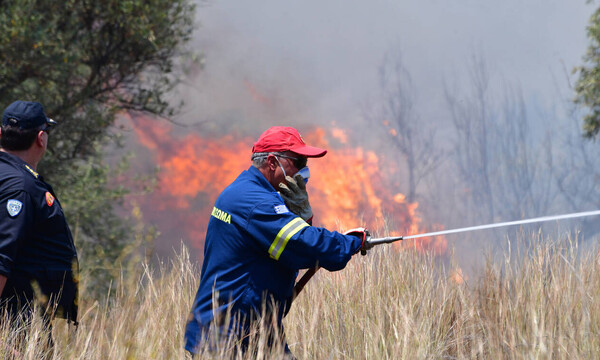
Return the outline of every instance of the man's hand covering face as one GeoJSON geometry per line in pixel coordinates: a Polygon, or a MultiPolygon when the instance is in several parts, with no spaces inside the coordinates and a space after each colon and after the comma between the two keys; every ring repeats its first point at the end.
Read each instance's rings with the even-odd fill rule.
{"type": "Polygon", "coordinates": [[[286,180],[287,184],[281,183],[279,184],[280,190],[280,194],[289,210],[300,217],[308,223],[313,216],[306,189],[306,185],[304,180],[300,174],[296,174],[294,177],[286,176],[286,180]]]}

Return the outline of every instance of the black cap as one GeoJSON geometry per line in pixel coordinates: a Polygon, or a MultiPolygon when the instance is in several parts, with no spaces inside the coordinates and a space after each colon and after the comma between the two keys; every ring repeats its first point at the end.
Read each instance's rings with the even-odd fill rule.
{"type": "Polygon", "coordinates": [[[43,125],[52,126],[57,124],[55,121],[47,117],[41,104],[37,102],[27,102],[18,100],[9,105],[4,111],[2,118],[2,125],[18,127],[23,130],[34,129],[43,125]]]}

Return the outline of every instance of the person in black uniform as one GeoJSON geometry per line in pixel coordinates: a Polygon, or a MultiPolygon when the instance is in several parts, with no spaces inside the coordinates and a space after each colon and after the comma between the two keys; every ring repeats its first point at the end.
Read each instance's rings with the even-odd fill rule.
{"type": "Polygon", "coordinates": [[[48,327],[48,343],[52,345],[51,328],[52,320],[58,316],[77,324],[77,306],[78,288],[77,283],[78,261],[73,239],[60,204],[51,186],[37,173],[36,169],[47,148],[50,130],[57,123],[45,115],[42,104],[35,102],[15,101],[6,108],[3,114],[0,132],[0,299],[1,319],[9,319],[12,323],[25,324],[30,321],[34,303],[39,305],[43,315],[44,322],[48,327]]]}

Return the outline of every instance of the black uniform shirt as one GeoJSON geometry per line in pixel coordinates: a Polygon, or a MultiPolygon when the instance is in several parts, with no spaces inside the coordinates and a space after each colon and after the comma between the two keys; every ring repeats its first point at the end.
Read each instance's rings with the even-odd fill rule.
{"type": "Polygon", "coordinates": [[[64,315],[76,321],[76,305],[77,287],[76,283],[77,255],[72,236],[60,204],[51,187],[23,160],[13,155],[0,151],[0,274],[9,277],[2,295],[3,300],[15,296],[22,300],[31,300],[34,294],[30,284],[35,281],[45,295],[54,299],[62,292],[59,304],[64,315]]]}

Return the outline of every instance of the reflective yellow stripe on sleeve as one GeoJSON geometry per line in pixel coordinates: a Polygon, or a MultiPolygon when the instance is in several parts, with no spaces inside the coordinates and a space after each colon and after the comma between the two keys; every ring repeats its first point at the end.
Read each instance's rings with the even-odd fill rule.
{"type": "Polygon", "coordinates": [[[278,260],[286,246],[290,238],[299,231],[303,228],[309,226],[305,221],[298,217],[297,217],[284,226],[279,232],[271,245],[269,249],[269,254],[272,259],[278,260]]]}

